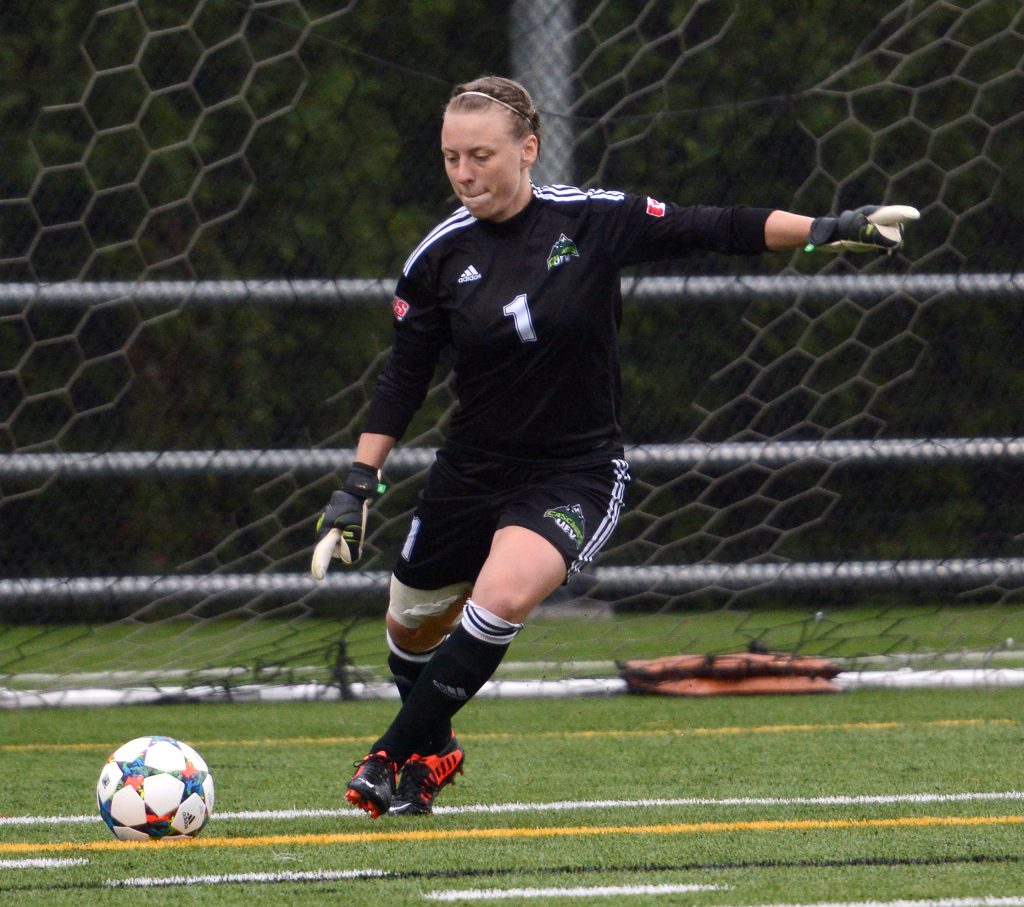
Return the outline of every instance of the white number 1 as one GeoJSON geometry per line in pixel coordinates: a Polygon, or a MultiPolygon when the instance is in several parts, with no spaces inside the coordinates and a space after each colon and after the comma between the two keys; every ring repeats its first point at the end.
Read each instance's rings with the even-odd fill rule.
{"type": "Polygon", "coordinates": [[[522,342],[530,342],[538,340],[533,326],[526,294],[521,294],[503,308],[504,314],[513,318],[516,329],[522,342]]]}

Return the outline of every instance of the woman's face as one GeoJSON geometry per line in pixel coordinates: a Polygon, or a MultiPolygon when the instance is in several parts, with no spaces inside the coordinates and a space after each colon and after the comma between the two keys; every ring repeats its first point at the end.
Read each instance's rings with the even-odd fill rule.
{"type": "Polygon", "coordinates": [[[532,134],[522,139],[512,137],[509,117],[515,115],[495,104],[482,111],[449,111],[445,114],[441,137],[441,145],[447,174],[455,194],[472,215],[479,219],[502,221],[514,216],[529,203],[532,191],[529,178],[529,168],[537,158],[537,138],[532,134]]]}

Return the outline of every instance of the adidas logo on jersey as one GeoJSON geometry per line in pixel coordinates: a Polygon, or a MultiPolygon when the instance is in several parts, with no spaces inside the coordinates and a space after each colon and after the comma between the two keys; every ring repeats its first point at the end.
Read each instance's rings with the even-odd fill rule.
{"type": "Polygon", "coordinates": [[[459,284],[480,280],[482,276],[478,270],[472,265],[471,265],[465,269],[458,280],[459,284]]]}

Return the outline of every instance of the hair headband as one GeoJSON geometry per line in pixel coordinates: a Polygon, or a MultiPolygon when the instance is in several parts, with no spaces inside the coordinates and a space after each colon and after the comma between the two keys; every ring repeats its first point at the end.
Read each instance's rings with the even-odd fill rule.
{"type": "Polygon", "coordinates": [[[456,96],[453,100],[464,96],[471,95],[483,97],[508,109],[514,113],[524,118],[532,126],[532,122],[529,116],[507,103],[501,100],[481,91],[470,90],[463,92],[456,96]]]}

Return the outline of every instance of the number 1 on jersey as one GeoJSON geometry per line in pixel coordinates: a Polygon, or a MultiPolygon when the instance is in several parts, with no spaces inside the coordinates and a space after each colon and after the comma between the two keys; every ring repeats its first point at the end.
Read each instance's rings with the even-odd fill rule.
{"type": "Polygon", "coordinates": [[[533,325],[526,294],[521,294],[503,308],[504,314],[513,318],[516,329],[521,341],[525,343],[538,340],[533,325]]]}

